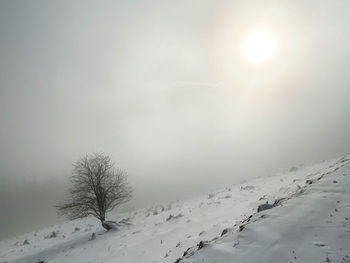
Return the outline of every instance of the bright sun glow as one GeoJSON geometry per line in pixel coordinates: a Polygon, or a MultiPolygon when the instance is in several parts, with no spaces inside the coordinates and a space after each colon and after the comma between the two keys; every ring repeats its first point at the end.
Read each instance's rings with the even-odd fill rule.
{"type": "Polygon", "coordinates": [[[251,33],[247,35],[243,42],[242,50],[245,57],[251,62],[255,64],[260,64],[269,60],[274,54],[277,50],[278,45],[277,40],[274,35],[274,34],[266,30],[260,30],[251,33]]]}

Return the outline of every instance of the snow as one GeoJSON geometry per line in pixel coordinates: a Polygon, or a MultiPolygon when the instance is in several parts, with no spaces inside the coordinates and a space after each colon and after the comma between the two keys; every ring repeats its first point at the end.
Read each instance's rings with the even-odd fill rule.
{"type": "Polygon", "coordinates": [[[267,262],[271,263],[290,262],[350,262],[350,191],[349,160],[343,159],[342,161],[319,174],[311,185],[308,184],[302,192],[298,192],[280,206],[276,206],[272,209],[254,215],[241,232],[237,231],[207,243],[202,249],[195,251],[193,255],[180,261],[184,263],[205,262],[239,262],[267,262]]]}
{"type": "Polygon", "coordinates": [[[71,262],[141,262],[145,263],[174,262],[188,250],[187,254],[180,262],[306,262],[350,262],[350,248],[349,244],[350,234],[350,192],[349,159],[345,158],[332,160],[306,167],[299,167],[288,172],[266,177],[261,177],[185,201],[180,201],[122,214],[110,214],[108,219],[118,222],[118,230],[106,233],[98,221],[92,218],[71,221],[0,242],[0,262],[32,263],[43,259],[46,263],[71,262]],[[276,200],[280,200],[270,209],[257,213],[258,206],[266,203],[273,204],[276,200]],[[29,244],[23,245],[24,240],[28,240],[29,244]],[[57,237],[50,237],[54,231],[57,237]],[[226,234],[220,237],[224,229],[226,234]],[[201,241],[201,250],[197,247],[201,241]],[[90,238],[95,232],[95,239],[90,238]]]}

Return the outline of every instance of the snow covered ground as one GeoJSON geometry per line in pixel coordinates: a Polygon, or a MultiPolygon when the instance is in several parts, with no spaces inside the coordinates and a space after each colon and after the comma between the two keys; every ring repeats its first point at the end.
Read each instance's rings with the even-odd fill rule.
{"type": "Polygon", "coordinates": [[[0,262],[18,262],[29,263],[43,260],[48,263],[69,262],[121,262],[125,263],[134,262],[150,263],[157,262],[174,262],[181,258],[180,262],[272,262],[350,262],[350,173],[350,158],[346,157],[306,167],[300,167],[290,172],[266,177],[261,177],[185,201],[180,201],[139,210],[126,214],[109,215],[110,220],[129,222],[116,231],[105,233],[96,219],[90,218],[68,222],[0,242],[0,262]],[[257,207],[267,201],[271,204],[278,200],[278,204],[271,209],[257,213],[257,207]],[[96,233],[96,238],[91,240],[92,233],[96,233]],[[224,229],[227,233],[220,237],[224,229]]]}
{"type": "Polygon", "coordinates": [[[225,235],[210,242],[203,243],[202,248],[193,247],[180,262],[212,262],[258,262],[262,263],[299,262],[350,262],[350,170],[349,159],[345,158],[321,172],[311,176],[305,187],[299,190],[287,200],[282,200],[280,204],[269,210],[254,214],[250,219],[242,223],[225,235]]]}

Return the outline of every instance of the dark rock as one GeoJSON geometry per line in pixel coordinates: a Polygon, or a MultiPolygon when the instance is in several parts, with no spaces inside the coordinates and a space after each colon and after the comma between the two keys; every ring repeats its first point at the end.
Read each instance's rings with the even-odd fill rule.
{"type": "Polygon", "coordinates": [[[228,228],[227,228],[223,230],[221,234],[221,237],[228,233],[230,229],[228,228]]]}
{"type": "Polygon", "coordinates": [[[170,214],[168,218],[165,220],[168,221],[176,219],[183,217],[183,216],[181,213],[175,216],[170,214]]]}
{"type": "Polygon", "coordinates": [[[266,203],[258,206],[257,212],[259,212],[273,208],[274,206],[270,204],[269,205],[267,201],[266,203]]]}
{"type": "Polygon", "coordinates": [[[198,249],[202,249],[205,245],[205,241],[200,241],[198,245],[198,249]]]}

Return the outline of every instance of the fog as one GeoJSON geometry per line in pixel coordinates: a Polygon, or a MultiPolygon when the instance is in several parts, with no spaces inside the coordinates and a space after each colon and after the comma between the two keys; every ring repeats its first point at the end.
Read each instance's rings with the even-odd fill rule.
{"type": "Polygon", "coordinates": [[[292,166],[320,161],[349,153],[350,103],[350,29],[350,2],[346,0],[332,1],[311,0],[307,1],[211,1],[207,0],[179,1],[4,1],[0,2],[0,223],[0,238],[10,236],[60,222],[53,206],[64,199],[73,163],[86,154],[94,152],[104,152],[110,155],[117,165],[127,171],[130,183],[135,190],[133,199],[127,207],[141,207],[174,199],[182,199],[229,185],[245,179],[287,170],[292,166]],[[253,65],[245,60],[239,50],[243,36],[263,24],[276,34],[279,41],[279,49],[272,59],[261,67],[253,65]]]}

